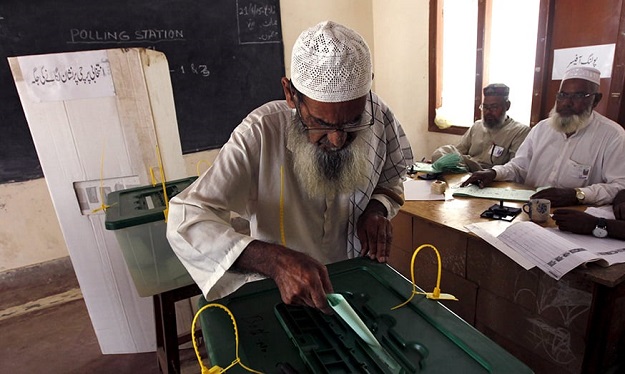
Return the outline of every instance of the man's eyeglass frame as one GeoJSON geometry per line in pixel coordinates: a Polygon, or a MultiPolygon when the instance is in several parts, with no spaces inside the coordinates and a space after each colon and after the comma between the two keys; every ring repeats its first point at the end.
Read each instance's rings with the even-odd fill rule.
{"type": "Polygon", "coordinates": [[[486,111],[497,111],[505,108],[503,106],[499,104],[494,104],[490,105],[486,104],[480,104],[479,109],[485,112],[486,111]]]}
{"type": "Polygon", "coordinates": [[[578,92],[572,93],[562,92],[558,92],[556,95],[556,100],[559,101],[564,101],[568,99],[570,99],[575,102],[578,102],[592,96],[596,95],[598,93],[590,93],[578,92]]]}
{"type": "MultiPolygon", "coordinates": [[[[305,131],[312,133],[326,133],[328,134],[337,131],[341,131],[346,133],[357,132],[369,128],[374,125],[375,121],[372,94],[371,89],[369,92],[369,96],[371,120],[368,123],[362,124],[362,114],[360,120],[340,125],[337,127],[327,124],[321,124],[322,127],[310,127],[305,123],[301,114],[300,104],[302,101],[303,94],[294,87],[291,81],[289,81],[289,85],[292,96],[298,98],[295,102],[296,106],[296,112],[305,131]]],[[[317,121],[323,122],[321,120],[311,116],[313,118],[317,121]]]]}

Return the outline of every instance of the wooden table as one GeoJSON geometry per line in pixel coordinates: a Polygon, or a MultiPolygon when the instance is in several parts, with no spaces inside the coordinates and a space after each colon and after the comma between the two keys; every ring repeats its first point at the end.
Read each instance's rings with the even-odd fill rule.
{"type": "MultiPolygon", "coordinates": [[[[410,261],[413,252],[419,245],[427,243],[434,245],[441,252],[443,270],[441,292],[451,293],[460,298],[458,302],[442,302],[461,317],[501,345],[539,373],[602,373],[617,363],[618,356],[625,357],[625,263],[605,268],[592,264],[574,270],[556,281],[536,267],[527,271],[489,244],[467,230],[464,225],[483,221],[480,214],[494,204],[495,200],[472,198],[457,198],[444,201],[407,201],[393,221],[394,233],[393,249],[388,263],[410,279],[410,261]]],[[[431,292],[436,279],[436,258],[433,251],[422,250],[415,261],[417,285],[431,292]]],[[[446,178],[449,185],[457,185],[465,175],[451,175],[446,178]]],[[[525,187],[509,183],[496,182],[493,187],[525,187]]],[[[511,223],[528,220],[527,214],[521,214],[511,223]]],[[[522,203],[506,202],[507,206],[521,207],[522,203]]],[[[556,226],[551,219],[544,225],[556,226]]]]}

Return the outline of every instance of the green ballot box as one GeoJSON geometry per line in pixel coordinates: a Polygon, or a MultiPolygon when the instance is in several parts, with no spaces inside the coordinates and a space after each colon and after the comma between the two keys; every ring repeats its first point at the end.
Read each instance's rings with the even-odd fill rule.
{"type": "MultiPolygon", "coordinates": [[[[107,195],[107,206],[105,224],[105,228],[114,231],[129,271],[139,295],[143,297],[150,296],[194,283],[192,279],[169,245],[166,236],[166,225],[164,213],[165,207],[165,198],[162,184],[154,186],[139,187],[115,191],[107,195]]],[[[166,182],[165,186],[168,200],[190,185],[197,177],[189,178],[166,182]]]]}
{"type": "MultiPolygon", "coordinates": [[[[384,355],[377,354],[338,315],[326,315],[312,308],[288,306],[282,303],[279,292],[271,279],[249,283],[227,297],[211,302],[224,305],[232,312],[238,326],[239,342],[238,350],[241,362],[252,369],[267,373],[505,373],[532,373],[531,369],[436,301],[429,300],[422,295],[416,295],[411,302],[395,310],[390,309],[403,302],[411,295],[412,284],[388,265],[375,262],[365,258],[357,258],[329,265],[328,269],[335,293],[341,294],[383,347],[384,355]]],[[[221,308],[208,308],[203,311],[199,318],[210,362],[223,368],[234,362],[236,349],[232,320],[221,308]]],[[[247,372],[237,364],[228,372],[241,373],[247,372]]],[[[205,298],[200,298],[199,308],[207,304],[205,298]]]]}

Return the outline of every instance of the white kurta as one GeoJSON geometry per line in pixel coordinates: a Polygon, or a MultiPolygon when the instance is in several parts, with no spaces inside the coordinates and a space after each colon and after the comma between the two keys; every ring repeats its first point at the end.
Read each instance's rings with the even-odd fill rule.
{"type": "Polygon", "coordinates": [[[329,263],[357,256],[360,252],[360,244],[355,235],[355,224],[371,197],[384,204],[392,218],[397,212],[400,206],[385,195],[371,195],[375,187],[383,187],[400,194],[404,191],[402,181],[407,165],[412,164],[412,153],[401,127],[388,107],[373,94],[376,125],[357,134],[368,138],[370,167],[370,180],[352,193],[329,198],[310,199],[300,186],[293,167],[291,153],[286,146],[286,128],[292,125],[293,112],[284,101],[270,102],[253,111],[233,132],[228,142],[224,145],[211,168],[187,189],[172,199],[170,203],[167,235],[172,247],[195,281],[209,300],[224,296],[256,276],[226,272],[250,242],[255,239],[281,244],[281,221],[283,225],[287,247],[306,253],[323,263],[329,263]],[[230,223],[231,211],[250,221],[251,236],[235,232],[230,223]],[[283,202],[283,218],[281,219],[281,198],[283,202]]]}
{"type": "Polygon", "coordinates": [[[585,200],[587,204],[610,204],[619,190],[625,189],[625,132],[621,126],[596,112],[592,112],[588,125],[568,138],[562,133],[555,131],[550,124],[550,119],[546,119],[538,123],[530,132],[512,160],[507,164],[493,167],[497,174],[496,180],[509,180],[535,187],[581,188],[586,196],[585,200]]]}

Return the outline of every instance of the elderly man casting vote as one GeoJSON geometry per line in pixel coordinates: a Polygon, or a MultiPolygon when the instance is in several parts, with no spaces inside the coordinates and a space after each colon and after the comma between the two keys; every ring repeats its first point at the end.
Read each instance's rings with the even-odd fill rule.
{"type": "Polygon", "coordinates": [[[284,303],[306,305],[329,312],[326,295],[333,290],[324,264],[364,255],[383,263],[388,258],[392,234],[390,221],[403,202],[400,196],[403,191],[402,179],[408,165],[412,164],[412,152],[399,123],[387,105],[372,90],[372,63],[369,49],[363,38],[354,31],[328,20],[304,31],[294,43],[291,62],[292,79],[282,78],[281,82],[286,100],[269,102],[250,113],[235,130],[220,152],[211,168],[186,190],[172,199],[168,221],[168,238],[174,250],[209,300],[231,293],[245,282],[264,276],[274,278],[284,303]],[[230,224],[231,212],[249,220],[251,236],[236,232],[230,224]]]}
{"type": "Polygon", "coordinates": [[[553,207],[568,206],[578,204],[590,204],[603,205],[611,203],[618,192],[625,188],[625,163],[623,159],[625,152],[625,132],[620,125],[593,110],[603,97],[599,91],[600,71],[590,67],[574,67],[566,71],[556,97],[556,103],[548,118],[538,123],[530,132],[513,159],[504,165],[495,166],[491,169],[473,173],[462,185],[476,184],[483,188],[494,180],[505,180],[518,182],[533,187],[551,187],[535,193],[532,197],[549,199],[553,207]]]}

